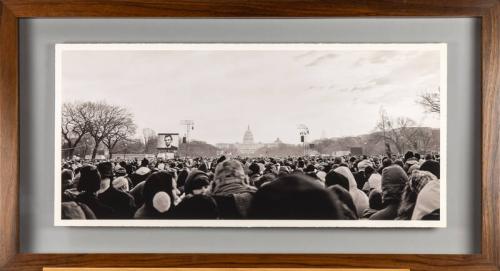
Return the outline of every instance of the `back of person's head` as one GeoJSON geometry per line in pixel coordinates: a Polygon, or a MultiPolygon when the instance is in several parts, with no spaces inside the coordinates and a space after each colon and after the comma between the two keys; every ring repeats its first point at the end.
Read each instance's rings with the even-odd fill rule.
{"type": "Polygon", "coordinates": [[[122,168],[126,168],[128,165],[126,161],[120,161],[119,164],[122,168]]]}
{"type": "Polygon", "coordinates": [[[116,168],[115,171],[115,175],[118,177],[122,176],[126,176],[127,174],[127,172],[125,168],[120,166],[121,167],[116,168]]]}
{"type": "Polygon", "coordinates": [[[403,168],[397,165],[393,165],[383,169],[381,178],[382,192],[383,201],[393,201],[400,202],[402,193],[405,186],[408,181],[408,175],[404,172],[403,168]]]}
{"type": "Polygon", "coordinates": [[[208,172],[208,167],[206,163],[204,162],[202,163],[198,166],[198,170],[205,172],[208,172]]]}
{"type": "Polygon", "coordinates": [[[192,194],[197,190],[202,189],[209,186],[210,182],[209,177],[206,173],[200,170],[194,169],[189,174],[186,179],[184,186],[184,192],[187,194],[192,194]]]}
{"type": "Polygon", "coordinates": [[[373,189],[369,194],[369,204],[370,208],[375,210],[379,210],[383,208],[382,199],[382,193],[376,189],[373,189]]]}
{"type": "Polygon", "coordinates": [[[100,175],[96,167],[92,165],[86,165],[80,168],[80,178],[78,184],[78,191],[84,191],[90,193],[94,193],[98,191],[100,189],[101,179],[100,175]]]}
{"type": "Polygon", "coordinates": [[[141,162],[141,167],[147,167],[149,164],[149,160],[147,158],[143,158],[141,162]]]}
{"type": "Polygon", "coordinates": [[[433,160],[433,158],[432,154],[426,154],[424,159],[427,160],[433,160]]]}
{"type": "Polygon", "coordinates": [[[346,177],[341,174],[336,172],[333,170],[332,170],[326,174],[325,181],[325,187],[329,187],[335,185],[339,185],[344,188],[344,189],[349,190],[349,181],[346,177]]]}
{"type": "Polygon", "coordinates": [[[387,167],[391,165],[392,164],[392,160],[390,158],[386,157],[385,156],[382,160],[382,165],[383,167],[387,167]]]}
{"type": "Polygon", "coordinates": [[[253,198],[249,212],[249,217],[255,219],[342,219],[343,215],[336,195],[325,189],[316,181],[303,174],[298,175],[294,174],[282,177],[261,187],[256,193],[253,198]]]}
{"type": "Polygon", "coordinates": [[[260,171],[260,167],[257,163],[253,162],[255,163],[250,164],[249,169],[250,172],[248,173],[251,175],[255,174],[259,174],[261,170],[260,171]]]}
{"type": "Polygon", "coordinates": [[[214,179],[215,181],[222,182],[227,179],[235,179],[233,178],[244,180],[246,176],[242,165],[239,161],[233,159],[229,159],[222,162],[218,164],[215,170],[215,174],[214,179]]]}
{"type": "Polygon", "coordinates": [[[398,159],[394,161],[394,164],[401,167],[402,168],[404,168],[404,164],[402,160],[398,159]]]}
{"type": "Polygon", "coordinates": [[[297,164],[297,167],[300,168],[304,168],[305,166],[305,164],[303,160],[299,160],[297,164]]]}
{"type": "Polygon", "coordinates": [[[334,160],[334,164],[339,164],[343,163],[343,161],[342,157],[338,156],[340,157],[335,157],[334,160]]]}
{"type": "MultiPolygon", "coordinates": [[[[179,171],[177,178],[177,187],[183,187],[185,184],[188,176],[190,172],[186,169],[183,169],[179,171]]],[[[197,169],[196,171],[198,171],[197,169]]]]}
{"type": "Polygon", "coordinates": [[[304,172],[308,173],[317,171],[316,170],[316,167],[312,164],[308,164],[310,165],[307,165],[304,171],[304,172]]]}
{"type": "Polygon", "coordinates": [[[376,171],[374,169],[372,166],[366,166],[364,170],[365,174],[365,175],[367,178],[376,171]]]}
{"type": "Polygon", "coordinates": [[[110,162],[106,161],[98,164],[97,163],[97,168],[99,172],[102,179],[108,178],[112,179],[114,177],[113,170],[113,164],[110,162]]]}
{"type": "MultiPolygon", "coordinates": [[[[262,176],[255,181],[255,185],[258,189],[259,188],[277,179],[277,177],[275,174],[271,173],[267,173],[262,176]]],[[[282,176],[288,175],[288,174],[289,173],[285,174],[282,176]]]]}
{"type": "Polygon", "coordinates": [[[147,179],[144,185],[143,192],[144,199],[146,207],[155,212],[160,213],[164,213],[168,211],[174,203],[175,199],[174,200],[173,190],[174,188],[172,175],[165,171],[159,171],[150,175],[147,179]]]}
{"type": "Polygon", "coordinates": [[[420,160],[421,159],[421,155],[419,153],[415,153],[414,156],[416,159],[416,160],[420,160]]]}
{"type": "Polygon", "coordinates": [[[122,176],[117,178],[112,181],[112,186],[117,190],[125,192],[129,191],[129,185],[128,180],[124,177],[122,176]]]}
{"type": "Polygon", "coordinates": [[[65,170],[62,170],[61,174],[61,178],[62,182],[71,181],[73,178],[73,174],[72,170],[67,169],[63,169],[65,170]]]}
{"type": "Polygon", "coordinates": [[[357,219],[358,217],[356,207],[355,205],[352,197],[348,190],[347,190],[343,187],[339,185],[335,185],[328,187],[328,191],[329,190],[335,193],[338,198],[347,208],[349,212],[349,214],[344,215],[353,219],[357,219]]]}
{"type": "Polygon", "coordinates": [[[429,172],[433,174],[439,179],[440,177],[440,163],[436,161],[432,160],[428,160],[423,163],[422,164],[419,169],[425,171],[429,172]]]}
{"type": "Polygon", "coordinates": [[[414,153],[411,151],[407,151],[404,156],[404,161],[407,161],[409,159],[414,158],[414,153]]]}

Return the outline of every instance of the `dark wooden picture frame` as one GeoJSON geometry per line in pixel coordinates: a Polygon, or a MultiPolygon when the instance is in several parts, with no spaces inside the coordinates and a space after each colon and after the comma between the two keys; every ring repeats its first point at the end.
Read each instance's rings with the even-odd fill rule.
{"type": "Polygon", "coordinates": [[[4,270],[40,270],[44,267],[194,267],[229,268],[233,267],[292,268],[409,268],[413,270],[499,270],[500,260],[500,196],[500,0],[399,0],[371,1],[351,0],[252,0],[248,1],[230,0],[199,0],[195,1],[181,0],[92,0],[0,0],[0,208],[0,267],[4,270]],[[476,17],[481,20],[482,48],[481,56],[482,70],[481,98],[481,143],[482,148],[481,207],[481,250],[480,254],[456,255],[418,255],[392,254],[386,255],[340,254],[168,254],[128,254],[117,259],[117,254],[19,254],[19,97],[18,26],[20,18],[35,17],[183,17],[203,18],[212,17],[311,17],[359,17],[363,16],[396,17],[476,17]]]}

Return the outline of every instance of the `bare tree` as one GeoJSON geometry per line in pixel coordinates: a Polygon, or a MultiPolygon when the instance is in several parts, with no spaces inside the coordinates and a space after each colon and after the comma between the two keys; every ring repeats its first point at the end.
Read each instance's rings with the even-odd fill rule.
{"type": "Polygon", "coordinates": [[[61,124],[62,137],[66,143],[66,145],[69,151],[68,153],[71,158],[74,153],[76,147],[82,139],[84,135],[88,133],[90,129],[90,123],[92,116],[92,112],[88,106],[84,103],[64,103],[62,107],[62,126],[61,124]]]}
{"type": "Polygon", "coordinates": [[[412,145],[415,140],[415,122],[408,118],[398,117],[400,118],[393,119],[388,116],[385,110],[381,109],[380,112],[380,119],[376,126],[376,129],[381,132],[380,139],[383,139],[386,146],[386,151],[389,156],[390,154],[390,144],[394,145],[399,153],[403,153],[408,145],[412,145]]]}
{"type": "Polygon", "coordinates": [[[136,131],[136,126],[133,122],[132,117],[126,117],[121,121],[117,124],[104,138],[102,142],[109,150],[109,158],[112,159],[113,151],[118,142],[125,142],[129,141],[136,131]]]}
{"type": "Polygon", "coordinates": [[[128,127],[132,121],[132,114],[126,109],[118,106],[110,105],[104,102],[94,103],[89,102],[89,107],[92,108],[93,113],[93,117],[91,120],[89,133],[94,140],[95,145],[92,154],[92,159],[95,159],[99,145],[108,137],[112,137],[112,133],[115,137],[119,134],[127,133],[127,129],[123,130],[123,127],[128,127]]]}
{"type": "Polygon", "coordinates": [[[427,112],[432,113],[440,113],[440,91],[439,88],[437,92],[426,92],[419,95],[417,102],[418,103],[424,107],[427,112]]]}
{"type": "Polygon", "coordinates": [[[411,147],[414,150],[418,150],[418,145],[419,141],[418,134],[419,129],[416,126],[415,128],[416,124],[412,119],[407,118],[399,117],[396,122],[397,122],[397,129],[399,129],[398,133],[402,137],[403,147],[403,148],[407,145],[411,147]]]}

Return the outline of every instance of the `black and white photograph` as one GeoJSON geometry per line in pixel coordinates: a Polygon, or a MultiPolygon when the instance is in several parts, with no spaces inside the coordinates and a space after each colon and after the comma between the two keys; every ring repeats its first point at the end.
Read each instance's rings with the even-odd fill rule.
{"type": "Polygon", "coordinates": [[[367,44],[229,44],[72,44],[56,44],[55,68],[56,97],[54,222],[56,226],[169,227],[446,227],[446,137],[447,47],[445,43],[367,44]]]}

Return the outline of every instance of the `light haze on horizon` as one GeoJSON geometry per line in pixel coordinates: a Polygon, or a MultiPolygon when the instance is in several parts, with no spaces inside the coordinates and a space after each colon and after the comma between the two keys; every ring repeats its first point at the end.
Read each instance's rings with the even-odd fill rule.
{"type": "Polygon", "coordinates": [[[436,91],[440,86],[440,53],[438,49],[430,51],[408,50],[372,50],[354,51],[312,50],[276,51],[271,50],[257,51],[250,50],[232,51],[174,51],[162,50],[82,51],[70,50],[62,52],[61,97],[63,102],[86,101],[103,101],[128,108],[133,115],[138,128],[137,137],[142,137],[142,128],[150,128],[159,133],[175,132],[183,135],[186,129],[179,122],[186,119],[194,120],[194,128],[191,132],[191,138],[212,144],[241,142],[245,131],[249,125],[256,142],[268,143],[280,138],[284,143],[299,144],[298,125],[305,124],[311,132],[309,140],[319,139],[323,136],[330,137],[353,136],[374,132],[381,106],[393,117],[408,117],[416,121],[418,125],[439,128],[439,117],[425,112],[424,108],[417,103],[418,95],[426,91],[436,91]]]}

